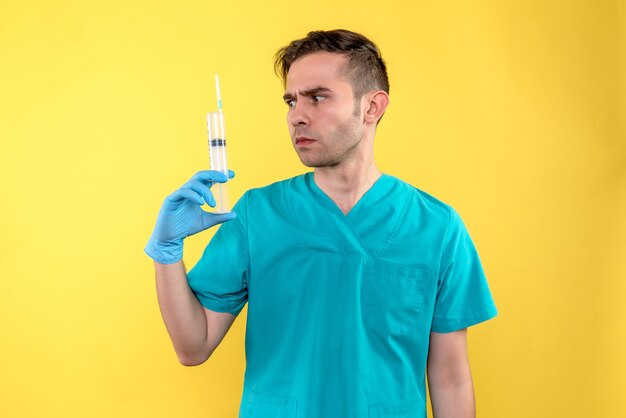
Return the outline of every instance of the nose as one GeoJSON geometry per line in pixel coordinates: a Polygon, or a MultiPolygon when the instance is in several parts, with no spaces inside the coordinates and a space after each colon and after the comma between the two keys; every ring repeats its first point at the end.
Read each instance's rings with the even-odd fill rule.
{"type": "Polygon", "coordinates": [[[308,113],[305,108],[304,103],[300,102],[296,102],[295,106],[289,110],[287,117],[290,124],[295,127],[298,126],[308,126],[310,122],[308,113]]]}

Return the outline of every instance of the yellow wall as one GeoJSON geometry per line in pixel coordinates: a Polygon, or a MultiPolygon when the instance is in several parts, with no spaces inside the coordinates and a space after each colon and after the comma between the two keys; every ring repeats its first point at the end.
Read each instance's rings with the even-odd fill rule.
{"type": "MultiPolygon", "coordinates": [[[[163,198],[208,163],[204,114],[215,107],[212,73],[219,71],[228,126],[231,165],[238,173],[231,186],[233,200],[249,189],[305,171],[292,151],[286,130],[281,87],[270,62],[275,49],[310,30],[344,27],[365,33],[379,44],[390,68],[392,102],[376,137],[379,166],[451,204],[461,213],[480,252],[500,313],[497,319],[472,329],[469,342],[480,418],[577,417],[623,418],[626,368],[626,108],[626,5],[625,1],[356,1],[266,2],[208,1],[65,1],[1,2],[0,8],[0,417],[235,417],[242,385],[244,317],[240,317],[214,357],[204,366],[186,369],[178,364],[158,311],[151,260],[142,253],[163,198]]],[[[211,233],[204,233],[187,240],[185,257],[188,267],[196,261],[211,233]]]]}

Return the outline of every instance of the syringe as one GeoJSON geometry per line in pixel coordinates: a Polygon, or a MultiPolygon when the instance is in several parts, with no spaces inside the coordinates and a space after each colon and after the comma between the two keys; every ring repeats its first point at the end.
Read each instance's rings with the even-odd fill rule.
{"type": "MultiPolygon", "coordinates": [[[[215,74],[216,91],[218,107],[218,111],[208,113],[207,118],[210,166],[211,170],[219,171],[223,173],[228,177],[228,170],[226,154],[226,141],[224,119],[222,108],[222,103],[218,75],[215,74]]],[[[228,199],[227,183],[215,183],[212,188],[212,192],[216,201],[214,213],[225,213],[230,212],[230,207],[228,199]]]]}

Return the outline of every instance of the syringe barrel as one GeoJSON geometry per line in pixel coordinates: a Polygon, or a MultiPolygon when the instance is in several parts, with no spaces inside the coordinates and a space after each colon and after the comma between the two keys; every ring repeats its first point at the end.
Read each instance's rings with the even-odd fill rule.
{"type": "MultiPolygon", "coordinates": [[[[223,111],[210,112],[207,117],[208,137],[210,169],[222,172],[228,177],[228,171],[226,147],[226,138],[225,133],[223,111]]],[[[215,208],[215,213],[225,213],[230,211],[227,189],[227,183],[216,183],[212,188],[212,192],[216,200],[217,204],[215,208]]]]}
{"type": "Polygon", "coordinates": [[[210,156],[210,166],[212,170],[216,170],[228,174],[228,171],[226,155],[226,142],[224,122],[223,112],[219,111],[209,113],[207,119],[210,156]]]}

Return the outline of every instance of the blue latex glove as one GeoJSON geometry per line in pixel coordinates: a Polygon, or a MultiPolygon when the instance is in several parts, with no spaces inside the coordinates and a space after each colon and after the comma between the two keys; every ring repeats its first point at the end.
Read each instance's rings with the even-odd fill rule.
{"type": "MultiPolygon", "coordinates": [[[[210,189],[214,182],[222,183],[228,181],[226,176],[223,172],[207,170],[198,172],[185,184],[165,199],[158,216],[155,228],[144,250],[146,254],[159,263],[168,264],[174,263],[181,259],[183,254],[183,239],[218,224],[235,218],[236,214],[232,212],[224,214],[215,214],[204,211],[201,207],[205,202],[213,208],[216,204],[210,189]]],[[[229,170],[229,177],[233,179],[234,173],[229,170]]]]}

